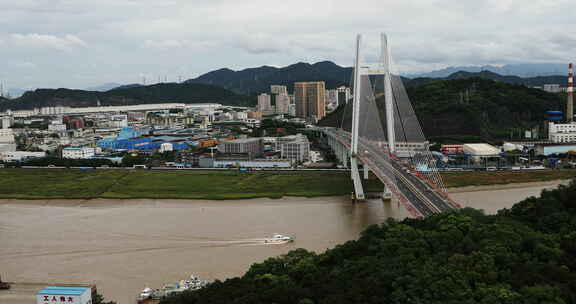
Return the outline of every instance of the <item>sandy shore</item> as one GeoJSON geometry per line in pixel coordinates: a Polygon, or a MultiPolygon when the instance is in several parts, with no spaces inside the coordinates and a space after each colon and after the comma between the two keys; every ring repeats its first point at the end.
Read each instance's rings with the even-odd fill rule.
{"type": "Polygon", "coordinates": [[[561,185],[566,185],[572,180],[555,180],[551,181],[542,181],[534,182],[518,183],[502,184],[492,185],[474,186],[470,186],[454,188],[448,188],[448,193],[461,193],[472,192],[485,191],[498,190],[515,189],[536,187],[561,185]]]}

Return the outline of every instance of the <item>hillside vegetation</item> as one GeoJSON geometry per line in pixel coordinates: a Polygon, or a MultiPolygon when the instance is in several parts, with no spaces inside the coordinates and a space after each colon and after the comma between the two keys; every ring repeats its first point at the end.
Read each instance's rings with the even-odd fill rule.
{"type": "Polygon", "coordinates": [[[162,304],[237,303],[319,304],[358,303],[431,303],[436,304],[511,303],[576,303],[576,189],[576,183],[551,191],[543,191],[541,198],[530,198],[517,204],[511,210],[503,210],[498,215],[487,216],[472,208],[440,214],[421,220],[408,219],[401,222],[390,220],[378,226],[373,226],[364,231],[358,240],[348,242],[319,254],[299,249],[254,265],[241,277],[216,282],[201,290],[181,294],[162,300],[162,304]]]}
{"type": "Polygon", "coordinates": [[[51,106],[64,106],[77,107],[96,106],[99,100],[102,106],[115,105],[127,105],[161,103],[221,103],[227,105],[251,105],[254,101],[247,96],[237,94],[223,88],[215,86],[202,84],[189,84],[163,83],[146,86],[131,86],[110,90],[105,92],[63,89],[39,89],[27,92],[19,98],[8,101],[0,102],[0,111],[4,111],[7,109],[17,110],[22,109],[30,109],[51,106]]]}
{"type": "Polygon", "coordinates": [[[327,88],[334,88],[341,85],[349,85],[352,68],[341,67],[329,61],[324,61],[313,64],[304,63],[302,62],[280,68],[265,66],[235,71],[228,69],[222,69],[210,72],[193,79],[187,80],[188,83],[199,83],[217,85],[243,94],[254,93],[268,92],[271,85],[286,85],[292,92],[293,82],[304,81],[325,81],[327,88]]]}
{"type": "MultiPolygon", "coordinates": [[[[436,80],[413,87],[408,87],[407,91],[425,134],[428,138],[435,137],[470,138],[474,141],[502,139],[509,138],[511,128],[533,128],[542,124],[543,117],[545,110],[562,110],[565,104],[565,95],[548,93],[538,89],[480,78],[468,78],[466,79],[436,80]]],[[[350,122],[351,110],[341,107],[319,123],[323,126],[340,126],[344,115],[346,124],[350,122]]],[[[381,107],[381,117],[384,117],[383,107],[381,107]]],[[[383,99],[377,101],[383,104],[383,99]]]]}

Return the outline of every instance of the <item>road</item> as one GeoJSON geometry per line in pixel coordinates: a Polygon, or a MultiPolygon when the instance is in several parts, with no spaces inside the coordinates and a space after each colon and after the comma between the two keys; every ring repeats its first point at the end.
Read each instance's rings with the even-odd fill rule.
{"type": "MultiPolygon", "coordinates": [[[[458,205],[450,200],[443,191],[435,188],[427,181],[405,166],[398,160],[390,156],[374,142],[369,141],[361,138],[358,144],[359,153],[358,158],[373,171],[376,176],[392,191],[409,210],[415,216],[420,217],[424,217],[459,207],[458,205]]],[[[333,131],[331,135],[336,137],[340,142],[348,147],[350,146],[350,133],[343,131],[333,131]]]]}

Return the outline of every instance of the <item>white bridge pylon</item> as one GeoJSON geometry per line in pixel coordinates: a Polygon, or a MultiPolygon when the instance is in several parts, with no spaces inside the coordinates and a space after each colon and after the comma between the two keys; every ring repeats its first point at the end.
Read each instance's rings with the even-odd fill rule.
{"type": "MultiPolygon", "coordinates": [[[[394,117],[394,105],[391,80],[390,63],[390,52],[386,35],[382,32],[381,37],[381,50],[380,62],[372,64],[365,63],[361,61],[362,56],[361,51],[362,35],[357,35],[356,44],[356,55],[354,67],[353,94],[352,128],[350,161],[351,167],[351,176],[355,190],[355,198],[358,200],[365,200],[365,195],[358,167],[358,149],[360,114],[360,105],[362,97],[366,95],[361,91],[364,86],[362,86],[363,77],[368,81],[369,76],[376,75],[384,75],[384,80],[387,140],[389,153],[394,153],[396,148],[395,140],[394,117]]],[[[364,168],[365,178],[367,178],[368,167],[364,163],[364,168]]]]}

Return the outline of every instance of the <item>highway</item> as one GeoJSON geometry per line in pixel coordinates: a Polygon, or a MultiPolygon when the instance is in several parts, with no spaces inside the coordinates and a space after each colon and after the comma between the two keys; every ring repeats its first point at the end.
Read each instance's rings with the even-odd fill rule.
{"type": "MultiPolygon", "coordinates": [[[[415,217],[425,217],[448,210],[460,207],[447,198],[445,193],[435,188],[427,181],[423,178],[418,176],[398,160],[389,156],[377,143],[360,138],[358,144],[359,153],[357,157],[374,172],[374,173],[400,200],[415,217]]],[[[351,134],[341,130],[329,132],[333,136],[337,137],[338,141],[348,147],[350,146],[351,134]]]]}

